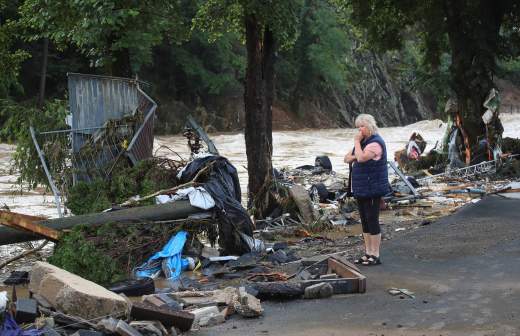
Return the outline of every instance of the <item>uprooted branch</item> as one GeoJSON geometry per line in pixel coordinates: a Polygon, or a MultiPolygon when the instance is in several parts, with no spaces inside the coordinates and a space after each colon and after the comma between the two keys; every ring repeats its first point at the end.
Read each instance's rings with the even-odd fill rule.
{"type": "Polygon", "coordinates": [[[130,198],[126,201],[119,205],[123,207],[137,204],[138,203],[149,199],[159,195],[168,194],[172,194],[181,189],[201,185],[197,181],[200,176],[204,173],[208,171],[213,165],[215,161],[213,161],[206,166],[202,169],[198,171],[194,178],[190,181],[186,183],[170,188],[161,190],[137,199],[135,198],[130,198]]]}

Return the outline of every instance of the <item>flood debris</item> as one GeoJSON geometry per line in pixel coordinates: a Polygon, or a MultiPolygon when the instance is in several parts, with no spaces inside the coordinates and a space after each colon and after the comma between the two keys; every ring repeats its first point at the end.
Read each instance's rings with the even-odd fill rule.
{"type": "Polygon", "coordinates": [[[388,289],[388,293],[393,296],[395,296],[399,295],[401,299],[404,299],[405,297],[413,299],[415,299],[415,293],[407,289],[403,288],[395,288],[393,287],[388,289]]]}
{"type": "MultiPolygon", "coordinates": [[[[67,206],[78,215],[54,219],[18,217],[17,213],[1,212],[0,219],[14,221],[18,218],[27,219],[26,224],[10,228],[0,228],[0,243],[48,238],[58,242],[49,260],[52,264],[37,262],[31,270],[29,288],[33,299],[19,299],[20,321],[32,323],[47,334],[78,335],[109,333],[134,336],[145,335],[164,336],[224,323],[234,314],[244,318],[254,318],[263,315],[262,300],[324,299],[337,294],[366,293],[368,278],[350,261],[361,247],[361,227],[356,201],[351,197],[349,175],[334,172],[330,159],[324,155],[315,156],[314,164],[276,170],[271,195],[276,201],[268,218],[252,219],[241,203],[241,192],[236,169],[225,157],[219,156],[215,146],[193,118],[189,118],[184,132],[192,153],[189,161],[146,156],[139,158],[108,141],[114,137],[123,142],[139,133],[123,131],[119,126],[134,121],[144,127],[142,114],[104,122],[103,130],[85,134],[77,153],[83,155],[90,151],[96,158],[94,166],[109,164],[109,173],[102,176],[86,163],[76,163],[75,182],[68,189],[67,206]],[[116,149],[122,153],[111,160],[104,155],[107,149],[116,149]]],[[[380,204],[383,238],[387,240],[427,225],[464,205],[491,194],[510,196],[520,195],[518,158],[512,150],[494,159],[466,166],[459,154],[460,136],[455,126],[447,136],[448,155],[440,146],[425,154],[426,143],[420,134],[412,133],[404,150],[396,154],[398,166],[391,162],[392,188],[380,204]]],[[[390,288],[387,293],[405,298],[415,298],[414,293],[404,288],[390,288]]]]}

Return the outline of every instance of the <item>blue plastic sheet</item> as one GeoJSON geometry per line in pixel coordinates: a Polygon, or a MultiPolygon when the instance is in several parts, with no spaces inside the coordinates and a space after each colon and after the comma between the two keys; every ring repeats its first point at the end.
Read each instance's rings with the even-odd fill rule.
{"type": "Polygon", "coordinates": [[[43,332],[39,330],[35,329],[23,330],[18,326],[16,322],[11,315],[11,314],[6,312],[4,320],[2,325],[0,325],[0,335],[3,336],[38,336],[43,334],[43,332]]]}
{"type": "Polygon", "coordinates": [[[162,269],[167,279],[176,280],[180,275],[183,267],[181,257],[181,253],[187,238],[187,231],[179,231],[176,235],[171,238],[162,250],[156,253],[145,263],[135,269],[135,275],[137,278],[152,277],[162,269]]]}

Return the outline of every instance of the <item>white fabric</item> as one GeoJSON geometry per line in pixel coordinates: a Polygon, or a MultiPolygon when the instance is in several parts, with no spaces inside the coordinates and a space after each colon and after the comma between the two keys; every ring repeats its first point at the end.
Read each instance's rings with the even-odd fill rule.
{"type": "Polygon", "coordinates": [[[203,187],[188,187],[190,188],[181,189],[176,192],[176,194],[170,196],[168,195],[162,195],[156,196],[156,204],[162,204],[172,202],[181,199],[189,199],[192,206],[200,208],[206,210],[213,208],[215,205],[214,199],[212,197],[203,187]]]}

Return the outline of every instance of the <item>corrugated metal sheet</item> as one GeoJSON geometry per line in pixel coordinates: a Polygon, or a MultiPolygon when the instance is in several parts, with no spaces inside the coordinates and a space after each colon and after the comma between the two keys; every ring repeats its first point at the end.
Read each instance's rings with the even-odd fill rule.
{"type": "Polygon", "coordinates": [[[102,126],[108,119],[119,119],[128,115],[133,115],[137,108],[139,103],[137,85],[135,80],[123,78],[69,73],[68,78],[69,99],[70,109],[72,116],[72,129],[81,129],[102,126]]]}

